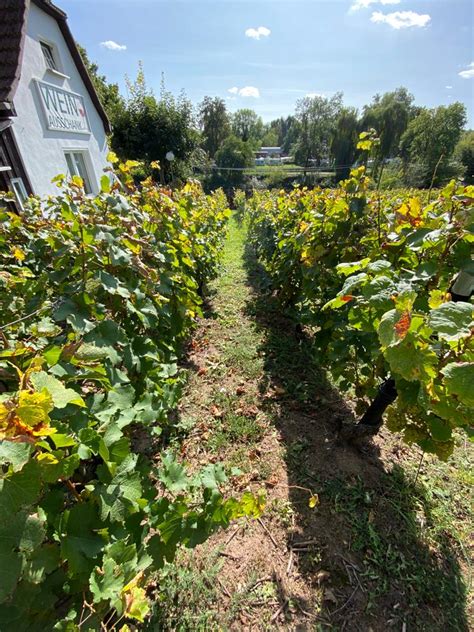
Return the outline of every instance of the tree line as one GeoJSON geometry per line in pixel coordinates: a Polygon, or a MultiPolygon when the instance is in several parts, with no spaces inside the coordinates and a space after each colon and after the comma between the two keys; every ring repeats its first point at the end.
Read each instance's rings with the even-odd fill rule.
{"type": "Polygon", "coordinates": [[[208,174],[209,185],[240,185],[244,176],[240,170],[254,165],[254,153],[260,146],[279,146],[294,162],[305,170],[312,166],[333,169],[336,181],[346,178],[352,166],[362,159],[357,144],[360,132],[373,130],[379,140],[371,155],[372,177],[388,186],[428,187],[433,184],[438,185],[453,177],[463,178],[468,183],[474,183],[474,131],[465,129],[467,118],[464,104],[457,102],[447,106],[429,108],[416,105],[413,95],[404,87],[374,97],[361,111],[344,105],[342,92],[331,96],[307,96],[297,101],[294,113],[265,123],[254,110],[246,108],[230,113],[223,98],[207,96],[195,107],[183,92],[177,97],[167,91],[163,81],[158,97],[147,85],[142,65],[133,81],[127,78],[127,95],[122,95],[117,84],[109,83],[89,59],[85,50],[80,48],[84,61],[112,124],[111,147],[123,159],[137,159],[148,165],[155,161],[161,162],[160,176],[163,182],[185,178],[194,173],[208,174]]]}

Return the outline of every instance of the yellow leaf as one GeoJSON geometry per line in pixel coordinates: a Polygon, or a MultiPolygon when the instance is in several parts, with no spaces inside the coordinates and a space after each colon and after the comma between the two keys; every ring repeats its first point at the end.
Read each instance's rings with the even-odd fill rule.
{"type": "Polygon", "coordinates": [[[74,175],[73,177],[72,175],[71,181],[72,185],[79,188],[83,188],[84,184],[83,180],[80,176],[74,175]]]}
{"type": "Polygon", "coordinates": [[[131,241],[127,239],[124,239],[123,242],[131,251],[132,252],[137,255],[140,254],[141,250],[141,246],[138,244],[131,241]]]}
{"type": "Polygon", "coordinates": [[[37,457],[37,461],[46,465],[56,465],[60,462],[59,461],[54,455],[49,453],[43,452],[44,453],[40,453],[37,457]]]}
{"type": "Polygon", "coordinates": [[[161,169],[159,161],[153,161],[150,163],[150,167],[153,169],[159,170],[161,169]]]}
{"type": "Polygon", "coordinates": [[[440,290],[435,289],[430,292],[428,304],[431,309],[434,309],[447,302],[450,300],[449,294],[444,292],[440,290]]]}
{"type": "Polygon", "coordinates": [[[116,164],[119,160],[115,152],[111,151],[107,154],[107,161],[113,164],[116,164]]]}
{"type": "Polygon", "coordinates": [[[21,391],[19,395],[19,402],[16,410],[16,414],[22,424],[33,429],[42,424],[47,424],[49,421],[49,414],[54,408],[52,397],[46,390],[40,393],[31,393],[27,391],[21,391]]]}
{"type": "Polygon", "coordinates": [[[368,151],[371,149],[372,145],[372,141],[368,140],[362,140],[364,141],[359,141],[356,148],[364,151],[368,151]]]}
{"type": "Polygon", "coordinates": [[[308,504],[310,508],[315,508],[320,502],[319,497],[317,494],[310,496],[308,504]]]}
{"type": "Polygon", "coordinates": [[[150,609],[145,590],[134,585],[128,593],[124,595],[125,607],[125,612],[127,616],[140,622],[144,622],[146,616],[150,609]]]}
{"type": "Polygon", "coordinates": [[[13,250],[13,256],[19,261],[24,261],[24,260],[26,256],[23,251],[19,248],[18,247],[14,247],[13,250]]]}
{"type": "Polygon", "coordinates": [[[120,169],[123,173],[127,173],[132,169],[139,166],[140,162],[132,160],[127,160],[125,163],[120,165],[120,169]]]}

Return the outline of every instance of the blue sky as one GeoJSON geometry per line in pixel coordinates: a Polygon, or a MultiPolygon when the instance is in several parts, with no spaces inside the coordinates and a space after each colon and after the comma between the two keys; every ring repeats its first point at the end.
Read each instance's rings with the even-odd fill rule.
{"type": "Polygon", "coordinates": [[[183,89],[195,104],[206,95],[225,97],[231,111],[244,107],[252,107],[266,120],[293,113],[297,99],[315,93],[329,96],[338,91],[343,91],[345,104],[361,108],[373,95],[404,85],[415,95],[418,104],[430,107],[459,100],[466,104],[469,114],[469,126],[474,128],[474,32],[472,0],[134,0],[56,0],[67,13],[73,34],[108,78],[124,87],[124,75],[135,76],[139,59],[143,61],[147,82],[158,94],[162,72],[167,88],[176,93],[183,89]]]}

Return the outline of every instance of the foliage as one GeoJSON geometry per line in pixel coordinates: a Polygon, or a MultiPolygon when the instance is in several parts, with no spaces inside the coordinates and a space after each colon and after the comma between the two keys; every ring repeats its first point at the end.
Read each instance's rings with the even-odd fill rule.
{"type": "Polygon", "coordinates": [[[244,142],[248,142],[255,147],[259,145],[263,136],[264,128],[262,119],[252,109],[244,108],[236,111],[232,116],[232,133],[244,142]]]}
{"type": "Polygon", "coordinates": [[[295,159],[298,164],[307,167],[311,159],[316,160],[319,164],[322,159],[329,157],[329,151],[332,137],[342,106],[342,93],[336,93],[333,97],[329,98],[317,95],[313,97],[307,96],[297,102],[296,114],[300,125],[300,131],[295,150],[295,159]]]}
{"type": "Polygon", "coordinates": [[[470,184],[474,184],[474,130],[468,130],[470,131],[464,132],[455,149],[454,156],[465,169],[464,176],[466,183],[470,184]]]}
{"type": "Polygon", "coordinates": [[[376,94],[371,104],[364,107],[363,114],[360,125],[362,129],[374,128],[380,140],[375,155],[376,164],[375,173],[377,173],[379,166],[387,159],[398,155],[400,139],[407,128],[409,122],[415,114],[416,110],[413,105],[414,97],[405,88],[401,87],[392,92],[388,92],[381,96],[376,94]]]}
{"type": "Polygon", "coordinates": [[[120,94],[119,87],[117,83],[108,83],[107,78],[99,73],[99,69],[98,65],[90,60],[85,49],[78,44],[76,44],[88,73],[90,76],[101,103],[113,127],[117,117],[124,107],[124,100],[120,94]]]}
{"type": "Polygon", "coordinates": [[[336,182],[348,177],[356,156],[358,136],[358,124],[357,111],[353,108],[343,108],[338,117],[331,143],[331,154],[335,160],[336,178],[336,182]]]}
{"type": "Polygon", "coordinates": [[[203,136],[203,146],[212,159],[224,141],[230,134],[230,117],[227,111],[226,105],[224,100],[218,97],[212,98],[206,96],[200,105],[199,110],[199,116],[201,128],[203,136]]]}
{"type": "Polygon", "coordinates": [[[123,109],[115,119],[114,132],[112,138],[112,149],[124,160],[131,158],[142,160],[148,165],[152,162],[159,161],[161,168],[160,173],[163,183],[178,178],[185,179],[191,172],[191,158],[198,145],[199,138],[191,102],[183,95],[176,98],[162,86],[159,100],[147,87],[142,66],[140,65],[136,80],[128,83],[129,96],[123,109]],[[173,162],[168,159],[169,152],[174,156],[173,162]]]}
{"type": "Polygon", "coordinates": [[[235,136],[230,136],[225,141],[220,149],[217,153],[216,158],[217,165],[222,168],[220,174],[223,182],[228,185],[233,186],[238,186],[244,179],[244,173],[239,170],[252,166],[253,162],[253,153],[251,148],[248,143],[235,136]]]}
{"type": "Polygon", "coordinates": [[[390,375],[395,379],[399,397],[389,410],[388,424],[391,429],[403,433],[404,440],[446,459],[453,449],[453,428],[463,428],[468,431],[474,415],[472,394],[468,387],[474,372],[472,303],[450,301],[449,289],[458,271],[472,272],[474,188],[459,186],[453,181],[431,202],[428,194],[404,190],[388,193],[370,192],[364,166],[353,171],[339,190],[296,189],[289,195],[279,192],[256,193],[249,203],[250,235],[260,259],[268,271],[282,301],[292,307],[297,318],[315,329],[315,345],[333,377],[344,391],[354,386],[359,410],[366,408],[366,397],[374,397],[379,383],[390,375]]]}
{"type": "Polygon", "coordinates": [[[416,171],[412,175],[412,181],[408,184],[423,187],[428,187],[434,177],[434,184],[444,183],[448,179],[457,174],[449,160],[461,136],[463,127],[466,121],[466,109],[464,105],[458,102],[446,107],[444,106],[432,109],[423,108],[416,117],[411,120],[400,141],[401,153],[408,172],[411,165],[415,165],[416,171]]]}
{"type": "Polygon", "coordinates": [[[127,190],[104,174],[101,193],[95,199],[84,195],[81,179],[75,176],[69,184],[62,175],[56,179],[63,191],[46,201],[33,200],[21,216],[1,210],[0,251],[1,316],[0,387],[0,558],[1,562],[0,629],[51,629],[75,631],[87,622],[86,630],[124,629],[118,622],[143,621],[149,608],[145,587],[148,574],[172,560],[179,546],[193,547],[206,539],[212,531],[239,516],[260,514],[261,501],[246,492],[241,499],[224,498],[218,489],[227,478],[221,465],[209,465],[191,476],[171,452],[159,456],[160,436],[179,397],[181,380],[176,357],[200,307],[199,287],[215,273],[228,214],[222,191],[206,197],[197,183],[189,183],[179,192],[157,188],[150,178],[134,189],[131,171],[137,162],[117,166],[117,174],[127,190]],[[154,463],[145,454],[154,454],[154,463]]]}

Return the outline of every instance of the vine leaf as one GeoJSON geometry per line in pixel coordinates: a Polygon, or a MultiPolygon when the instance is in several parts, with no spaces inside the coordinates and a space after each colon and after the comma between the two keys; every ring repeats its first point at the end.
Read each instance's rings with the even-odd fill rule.
{"type": "Polygon", "coordinates": [[[42,392],[45,390],[51,395],[55,408],[64,408],[69,404],[73,404],[78,406],[85,407],[85,403],[81,396],[75,391],[69,388],[65,388],[64,384],[58,379],[44,371],[32,373],[30,379],[37,392],[42,392]]]}
{"type": "Polygon", "coordinates": [[[445,303],[431,311],[428,322],[429,326],[438,334],[439,338],[448,341],[456,341],[469,336],[471,332],[471,328],[473,324],[473,308],[470,303],[460,302],[445,303]]]}
{"type": "Polygon", "coordinates": [[[441,371],[444,376],[444,382],[447,388],[448,394],[456,395],[461,402],[469,407],[474,406],[474,362],[465,362],[461,363],[450,363],[441,371]]]}

